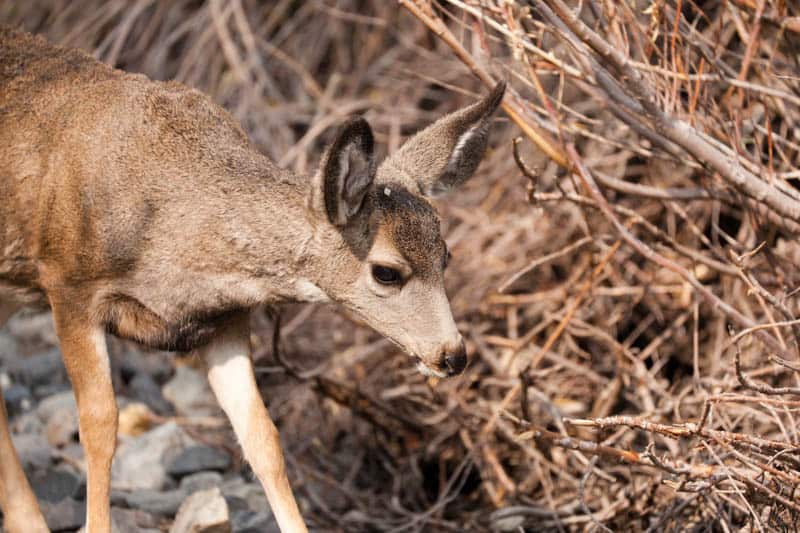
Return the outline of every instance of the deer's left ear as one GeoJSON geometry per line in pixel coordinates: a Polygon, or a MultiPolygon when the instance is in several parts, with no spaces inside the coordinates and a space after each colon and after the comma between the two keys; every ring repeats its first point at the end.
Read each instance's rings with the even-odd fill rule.
{"type": "Polygon", "coordinates": [[[461,185],[473,175],[483,157],[487,143],[491,115],[501,103],[506,86],[501,80],[486,97],[474,104],[445,116],[412,137],[379,167],[376,179],[378,183],[400,182],[411,190],[427,196],[435,196],[461,185]]]}
{"type": "Polygon", "coordinates": [[[345,226],[360,210],[365,197],[371,186],[375,175],[373,152],[374,143],[372,131],[368,123],[363,118],[358,117],[351,119],[341,127],[334,141],[325,153],[315,180],[312,202],[317,210],[324,213],[331,224],[338,227],[345,226]]]}

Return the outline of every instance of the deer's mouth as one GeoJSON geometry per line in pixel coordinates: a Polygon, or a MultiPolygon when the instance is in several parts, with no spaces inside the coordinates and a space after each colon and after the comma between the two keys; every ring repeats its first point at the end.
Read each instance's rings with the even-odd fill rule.
{"type": "MultiPolygon", "coordinates": [[[[431,377],[444,378],[448,377],[447,372],[429,365],[418,354],[417,356],[407,343],[402,342],[393,336],[376,330],[380,333],[388,340],[403,352],[411,356],[415,364],[418,371],[423,375],[427,377],[431,377]]],[[[367,319],[367,315],[357,310],[351,310],[357,317],[367,324],[371,323],[367,319]]]]}
{"type": "Polygon", "coordinates": [[[445,378],[447,375],[446,373],[438,369],[433,368],[425,363],[419,356],[413,356],[414,360],[416,364],[417,370],[423,375],[429,377],[445,378]]]}

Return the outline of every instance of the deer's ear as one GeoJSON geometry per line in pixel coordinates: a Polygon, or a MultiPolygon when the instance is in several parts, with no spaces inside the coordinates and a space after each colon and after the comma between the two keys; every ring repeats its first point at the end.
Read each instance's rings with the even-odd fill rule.
{"type": "Polygon", "coordinates": [[[506,87],[505,82],[500,81],[486,97],[474,104],[445,116],[412,137],[396,152],[383,163],[378,170],[377,179],[378,183],[399,182],[424,195],[433,196],[445,192],[462,184],[474,174],[484,154],[487,143],[491,115],[501,103],[506,87]]]}
{"type": "Polygon", "coordinates": [[[358,212],[362,205],[365,197],[371,186],[375,175],[373,152],[374,141],[370,126],[363,118],[357,117],[351,119],[341,127],[334,141],[327,150],[318,172],[315,194],[319,195],[320,201],[315,202],[319,208],[323,210],[329,221],[335,226],[342,227],[358,212]]]}

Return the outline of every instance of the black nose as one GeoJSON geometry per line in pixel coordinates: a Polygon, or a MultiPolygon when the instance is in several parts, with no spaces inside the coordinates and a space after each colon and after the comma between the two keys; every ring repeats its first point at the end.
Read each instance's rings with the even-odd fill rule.
{"type": "Polygon", "coordinates": [[[444,361],[447,373],[450,376],[454,376],[462,373],[466,366],[467,362],[466,351],[463,341],[459,344],[458,348],[450,353],[445,354],[444,361]]]}

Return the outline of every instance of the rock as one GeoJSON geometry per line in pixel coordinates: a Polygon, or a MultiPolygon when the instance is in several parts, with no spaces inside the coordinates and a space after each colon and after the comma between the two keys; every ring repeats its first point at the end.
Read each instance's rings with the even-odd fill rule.
{"type": "Polygon", "coordinates": [[[0,332],[0,363],[4,366],[9,362],[16,357],[19,352],[19,347],[15,338],[9,334],[0,332]]]}
{"type": "Polygon", "coordinates": [[[209,446],[201,445],[188,448],[181,453],[171,462],[167,468],[168,473],[177,478],[190,474],[202,471],[224,471],[230,466],[231,462],[230,456],[226,452],[209,446]]]}
{"type": "Polygon", "coordinates": [[[12,433],[23,434],[29,434],[44,435],[44,425],[37,414],[35,410],[28,412],[19,414],[10,421],[10,425],[12,433]]]}
{"type": "Polygon", "coordinates": [[[164,383],[174,374],[174,355],[166,352],[143,352],[139,350],[132,350],[125,347],[120,347],[120,349],[112,352],[119,354],[118,360],[119,362],[118,366],[121,376],[125,382],[130,384],[131,380],[136,376],[140,374],[148,375],[158,383],[164,383]]]}
{"type": "Polygon", "coordinates": [[[19,313],[8,322],[8,329],[11,334],[18,339],[24,339],[26,344],[30,344],[54,346],[58,346],[58,341],[53,322],[51,312],[28,313],[19,313]]]}
{"type": "Polygon", "coordinates": [[[229,510],[229,513],[246,512],[252,511],[249,506],[247,500],[236,496],[224,496],[226,502],[229,510]]]}
{"type": "Polygon", "coordinates": [[[154,379],[149,374],[142,372],[138,372],[131,380],[128,385],[130,394],[136,399],[144,403],[157,414],[164,416],[170,416],[174,414],[175,410],[171,404],[164,397],[160,388],[154,379]]]}
{"type": "Polygon", "coordinates": [[[232,533],[281,533],[272,514],[268,511],[257,512],[249,511],[231,512],[231,525],[232,533]]]}
{"type": "Polygon", "coordinates": [[[81,499],[85,494],[85,481],[82,475],[75,472],[70,468],[65,467],[51,469],[33,476],[30,480],[31,486],[38,499],[41,501],[56,503],[68,498],[76,499],[81,499]]]}
{"type": "Polygon", "coordinates": [[[35,399],[40,400],[56,394],[71,390],[69,383],[65,382],[56,382],[37,386],[32,388],[33,395],[35,399]]]}
{"type": "Polygon", "coordinates": [[[198,491],[220,486],[223,479],[221,474],[217,472],[210,471],[206,472],[199,472],[183,477],[180,482],[180,489],[182,490],[188,495],[198,491]]]}
{"type": "Polygon", "coordinates": [[[186,416],[205,416],[216,415],[220,412],[205,375],[194,369],[186,366],[178,366],[174,376],[163,386],[163,396],[171,402],[178,414],[186,416]]]}
{"type": "Polygon", "coordinates": [[[40,502],[40,507],[49,528],[52,532],[78,529],[85,523],[85,505],[71,498],[67,498],[56,503],[44,502],[40,502]]]}
{"type": "Polygon", "coordinates": [[[173,422],[169,422],[136,437],[121,438],[112,467],[112,483],[115,488],[125,490],[147,489],[160,490],[166,487],[171,480],[167,473],[164,465],[170,463],[173,458],[179,454],[186,448],[196,443],[178,426],[173,422]]]}
{"type": "Polygon", "coordinates": [[[53,395],[41,401],[35,410],[45,426],[45,432],[47,439],[52,446],[59,447],[78,441],[78,420],[77,407],[74,395],[70,389],[53,395]]]}
{"type": "Polygon", "coordinates": [[[21,434],[12,434],[12,441],[17,452],[21,464],[24,470],[30,475],[35,471],[47,468],[51,463],[51,448],[46,441],[44,437],[36,434],[25,433],[21,434]]]}
{"type": "Polygon", "coordinates": [[[157,525],[158,527],[157,519],[151,515],[143,511],[131,509],[111,508],[112,527],[112,533],[139,533],[146,531],[158,532],[157,525]]]}
{"type": "Polygon", "coordinates": [[[170,533],[231,533],[231,527],[227,504],[218,487],[203,491],[195,492],[184,501],[179,510],[174,523],[170,529],[170,533]]]}
{"type": "Polygon", "coordinates": [[[184,490],[176,490],[158,491],[156,490],[147,489],[143,490],[139,490],[128,493],[116,493],[113,501],[116,503],[121,501],[126,507],[139,510],[150,514],[171,517],[175,516],[179,508],[188,495],[184,490]]]}
{"type": "Polygon", "coordinates": [[[8,369],[9,374],[14,381],[28,386],[33,387],[55,383],[62,383],[66,381],[66,371],[64,367],[59,349],[50,349],[47,352],[27,357],[18,357],[9,362],[8,369]]]}
{"type": "Polygon", "coordinates": [[[67,445],[60,450],[60,455],[67,461],[77,465],[83,465],[84,470],[85,472],[85,451],[83,447],[80,443],[76,442],[67,445]]]}
{"type": "Polygon", "coordinates": [[[239,498],[247,502],[247,507],[253,511],[262,511],[270,508],[263,490],[260,484],[253,482],[246,482],[239,477],[225,481],[220,488],[226,499],[239,498]]]}
{"type": "Polygon", "coordinates": [[[45,425],[54,417],[63,415],[65,411],[71,411],[77,413],[77,406],[74,394],[71,389],[50,396],[42,400],[36,408],[36,413],[45,425]]]}
{"type": "Polygon", "coordinates": [[[3,388],[3,398],[5,402],[9,417],[13,417],[18,414],[29,411],[33,405],[33,397],[31,391],[27,386],[19,384],[14,384],[3,388]]]}
{"type": "Polygon", "coordinates": [[[119,417],[118,434],[122,436],[137,436],[149,430],[153,423],[154,417],[148,406],[142,403],[135,402],[127,405],[119,411],[119,417]]]}

